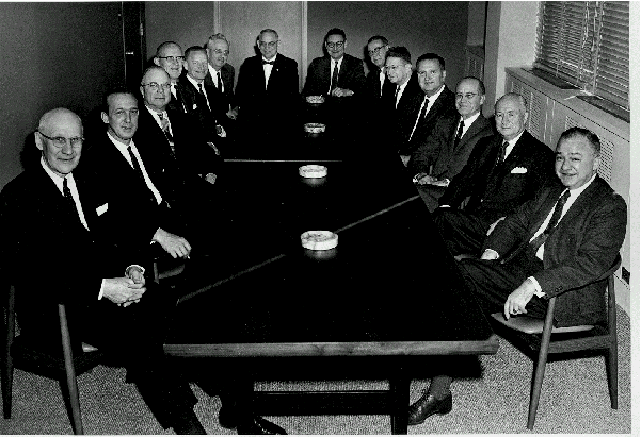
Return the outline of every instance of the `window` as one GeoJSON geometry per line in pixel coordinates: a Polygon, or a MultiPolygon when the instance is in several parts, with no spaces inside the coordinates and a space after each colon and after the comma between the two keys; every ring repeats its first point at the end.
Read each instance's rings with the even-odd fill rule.
{"type": "Polygon", "coordinates": [[[589,1],[542,1],[539,12],[537,30],[535,66],[553,73],[557,76],[595,95],[621,106],[629,112],[629,2],[589,1]]]}

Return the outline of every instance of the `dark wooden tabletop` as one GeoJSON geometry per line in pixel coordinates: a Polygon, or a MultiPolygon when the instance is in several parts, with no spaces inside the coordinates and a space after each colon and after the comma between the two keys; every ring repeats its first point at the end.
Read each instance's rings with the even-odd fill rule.
{"type": "Polygon", "coordinates": [[[373,159],[316,162],[327,167],[327,176],[321,180],[310,181],[299,177],[298,168],[309,162],[233,161],[226,163],[224,182],[220,187],[220,210],[212,212],[220,243],[205,254],[193,253],[182,274],[167,281],[182,293],[165,348],[169,354],[187,356],[372,355],[426,355],[494,353],[499,345],[475,301],[465,288],[454,260],[448,255],[426,209],[399,161],[380,156],[373,159]],[[300,234],[311,229],[338,232],[338,248],[328,251],[309,251],[301,247],[300,234]]]}

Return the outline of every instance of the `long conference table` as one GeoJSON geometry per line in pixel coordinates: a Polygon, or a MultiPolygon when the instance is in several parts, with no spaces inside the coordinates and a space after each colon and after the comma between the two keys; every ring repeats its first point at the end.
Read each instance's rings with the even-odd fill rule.
{"type": "Polygon", "coordinates": [[[164,351],[184,363],[210,366],[212,373],[232,371],[249,379],[248,397],[255,414],[263,415],[390,414],[392,434],[406,434],[411,379],[424,370],[435,357],[456,356],[451,363],[462,362],[465,357],[496,353],[499,342],[474,299],[466,289],[453,259],[449,256],[426,208],[396,156],[379,153],[365,155],[345,151],[345,147],[364,147],[358,142],[301,135],[299,143],[270,151],[272,159],[228,158],[217,186],[221,209],[211,211],[212,227],[219,237],[216,247],[199,253],[196,245],[181,274],[168,278],[165,283],[181,293],[164,351]],[[311,379],[387,379],[389,390],[331,391],[253,391],[253,381],[311,379]],[[305,231],[328,230],[338,234],[338,247],[324,251],[314,251],[302,248],[300,236],[305,231]],[[323,165],[328,170],[325,178],[305,179],[299,175],[299,167],[309,164],[323,165]]]}

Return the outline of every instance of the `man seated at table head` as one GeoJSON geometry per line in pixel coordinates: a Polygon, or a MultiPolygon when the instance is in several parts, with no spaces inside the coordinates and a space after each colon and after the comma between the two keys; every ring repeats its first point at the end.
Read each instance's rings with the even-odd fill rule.
{"type": "Polygon", "coordinates": [[[385,94],[385,90],[390,87],[390,83],[388,77],[384,68],[385,66],[386,55],[389,48],[389,43],[386,37],[379,35],[375,35],[370,37],[367,43],[367,51],[370,61],[372,67],[367,74],[364,93],[367,100],[374,104],[382,99],[385,94]]]}
{"type": "MultiPolygon", "coordinates": [[[[564,132],[558,141],[555,164],[556,182],[540,189],[533,200],[528,201],[499,223],[484,243],[481,259],[465,258],[458,264],[467,285],[486,314],[501,313],[508,319],[522,314],[541,319],[545,318],[548,298],[558,297],[553,324],[559,327],[606,322],[606,301],[604,297],[606,282],[598,279],[612,267],[625,238],[627,217],[627,203],[596,173],[601,162],[599,138],[587,129],[573,128],[564,132]]],[[[452,397],[449,387],[452,377],[440,375],[436,386],[409,407],[408,424],[418,424],[435,414],[447,414],[451,409],[452,397]]]]}
{"type": "Polygon", "coordinates": [[[0,223],[4,229],[10,229],[0,248],[3,261],[13,274],[16,291],[16,306],[22,337],[38,343],[55,355],[61,351],[60,321],[58,317],[58,303],[65,303],[69,329],[74,348],[83,341],[91,344],[127,368],[127,379],[136,384],[143,399],[164,428],[173,427],[178,434],[206,434],[192,409],[196,400],[188,385],[167,367],[162,348],[166,313],[174,302],[151,281],[140,264],[146,261],[139,253],[123,250],[96,235],[95,230],[110,211],[98,187],[108,180],[93,180],[76,171],[83,148],[83,129],[79,116],[64,108],[55,108],[42,116],[35,134],[36,147],[42,151],[41,163],[22,173],[4,187],[0,195],[0,223]],[[33,272],[34,258],[44,254],[50,259],[38,263],[37,274],[33,272]]]}
{"type": "Polygon", "coordinates": [[[172,100],[175,101],[177,108],[184,112],[179,92],[177,88],[177,83],[183,68],[183,64],[185,59],[181,47],[174,41],[164,41],[157,49],[156,55],[154,58],[154,64],[164,69],[169,75],[171,79],[171,88],[172,100]]]}
{"type": "Polygon", "coordinates": [[[256,44],[259,54],[245,59],[239,70],[238,81],[236,89],[236,96],[239,108],[239,121],[242,126],[241,132],[253,135],[276,135],[280,136],[294,130],[296,126],[299,113],[299,75],[297,62],[279,52],[280,39],[276,31],[271,29],[264,29],[259,34],[256,40],[256,44]],[[270,123],[276,113],[281,121],[277,124],[270,123]],[[261,129],[255,129],[259,124],[261,129]]]}
{"type": "Polygon", "coordinates": [[[208,140],[217,145],[223,143],[227,135],[221,120],[225,119],[226,115],[220,111],[219,105],[222,95],[213,85],[205,80],[208,73],[208,61],[206,48],[194,46],[187,49],[185,55],[185,63],[183,71],[178,80],[182,106],[189,119],[198,125],[205,134],[208,140]]]}
{"type": "Polygon", "coordinates": [[[417,184],[419,193],[432,213],[438,205],[438,199],[442,196],[453,177],[459,173],[466,164],[470,154],[480,139],[494,134],[492,125],[481,113],[482,106],[485,100],[485,90],[483,82],[475,77],[469,76],[461,80],[456,86],[455,105],[459,115],[439,118],[436,123],[424,146],[424,150],[440,150],[435,158],[427,153],[421,154],[422,146],[418,149],[411,160],[408,168],[414,176],[414,180],[417,184]]]}
{"type": "MultiPolygon", "coordinates": [[[[413,154],[419,146],[424,144],[425,140],[430,134],[437,120],[441,117],[456,114],[454,93],[445,85],[446,73],[446,67],[444,58],[434,53],[427,53],[420,56],[416,62],[416,73],[422,93],[415,98],[411,108],[412,112],[407,118],[407,128],[399,133],[400,146],[398,152],[403,164],[407,166],[413,154]]],[[[433,155],[438,151],[431,151],[433,155]]]]}
{"type": "Polygon", "coordinates": [[[363,61],[344,52],[348,46],[347,36],[342,29],[330,29],[324,37],[324,47],[328,55],[313,59],[309,67],[306,81],[303,91],[303,96],[323,96],[328,95],[338,98],[348,98],[362,95],[364,88],[365,80],[363,61]]]}
{"type": "Polygon", "coordinates": [[[234,92],[235,74],[235,68],[227,63],[227,59],[229,55],[229,40],[221,33],[217,33],[210,36],[205,44],[208,60],[208,73],[206,79],[206,83],[214,86],[223,95],[218,101],[219,111],[227,117],[226,121],[225,119],[220,120],[228,131],[231,124],[228,120],[235,120],[238,115],[238,110],[234,92]]]}
{"type": "Polygon", "coordinates": [[[528,114],[527,103],[523,97],[514,93],[508,93],[500,98],[495,105],[495,113],[497,134],[480,139],[471,153],[464,168],[452,180],[439,201],[439,205],[434,212],[433,219],[452,255],[466,255],[479,256],[482,243],[497,221],[514,212],[518,207],[534,197],[535,194],[543,185],[557,181],[553,169],[554,154],[548,147],[525,130],[528,114]]]}

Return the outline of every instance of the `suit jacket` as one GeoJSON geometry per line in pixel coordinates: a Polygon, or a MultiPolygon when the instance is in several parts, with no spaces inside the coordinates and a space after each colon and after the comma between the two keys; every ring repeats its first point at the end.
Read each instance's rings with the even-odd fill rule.
{"type": "MultiPolygon", "coordinates": [[[[331,84],[331,59],[328,55],[314,59],[309,67],[305,84],[302,95],[306,96],[325,96],[329,91],[331,84]]],[[[363,97],[365,80],[363,61],[351,55],[344,53],[338,75],[337,86],[354,91],[354,97],[358,98],[363,97]]]]}
{"type": "MultiPolygon", "coordinates": [[[[626,234],[627,208],[625,201],[603,180],[597,176],[591,185],[583,191],[576,201],[567,211],[544,244],[543,270],[533,275],[548,298],[557,297],[555,321],[558,326],[567,326],[581,324],[592,324],[606,320],[606,307],[603,295],[607,281],[593,282],[611,267],[622,246],[626,234]]],[[[542,189],[534,199],[526,203],[500,223],[486,241],[484,246],[497,251],[507,264],[510,258],[509,254],[528,242],[539,229],[555,204],[564,188],[562,185],[542,189]]]]}
{"type": "Polygon", "coordinates": [[[499,218],[513,213],[520,205],[533,198],[538,190],[547,183],[558,183],[554,170],[554,154],[549,148],[525,130],[503,164],[496,165],[503,140],[500,134],[480,139],[471,153],[466,165],[459,174],[455,176],[439,201],[439,205],[447,205],[458,208],[468,196],[470,202],[464,207],[465,212],[481,217],[486,223],[492,223],[499,218]]]}
{"type": "Polygon", "coordinates": [[[471,152],[481,138],[494,135],[493,125],[480,114],[476,120],[470,125],[457,146],[455,144],[455,138],[461,117],[448,116],[437,120],[431,134],[423,145],[416,150],[409,163],[409,167],[414,173],[423,172],[429,173],[438,180],[448,179],[451,181],[462,169],[466,164],[471,152]],[[438,153],[430,153],[434,150],[438,153]]]}
{"type": "Polygon", "coordinates": [[[278,53],[275,58],[268,84],[267,85],[262,65],[262,55],[246,58],[239,70],[238,82],[236,90],[236,100],[240,108],[239,119],[243,124],[246,120],[250,123],[258,121],[261,117],[273,117],[275,113],[285,112],[289,114],[298,115],[299,95],[299,80],[298,65],[296,61],[278,53]]]}
{"type": "MultiPolygon", "coordinates": [[[[237,104],[234,90],[235,82],[235,68],[228,64],[224,64],[220,70],[222,80],[224,87],[224,92],[217,90],[222,93],[222,97],[219,101],[220,108],[217,111],[222,111],[225,115],[230,109],[236,108],[237,104]]],[[[205,84],[214,87],[215,86],[209,72],[205,77],[205,84]]]]}
{"type": "Polygon", "coordinates": [[[395,85],[391,83],[386,75],[381,87],[379,72],[380,74],[380,69],[374,67],[367,74],[364,87],[364,96],[369,105],[375,106],[377,108],[381,107],[380,105],[386,106],[387,103],[392,104],[392,100],[395,95],[395,85]]]}
{"type": "Polygon", "coordinates": [[[176,86],[180,100],[177,105],[167,106],[179,112],[185,114],[195,123],[199,126],[207,141],[211,141],[217,146],[222,142],[216,131],[216,122],[222,124],[222,121],[226,120],[226,111],[222,112],[224,107],[219,103],[223,96],[212,83],[208,84],[206,80],[203,85],[209,101],[209,105],[207,105],[207,100],[192,83],[188,80],[186,70],[183,70],[177,82],[176,86]]]}
{"type": "MultiPolygon", "coordinates": [[[[171,212],[165,203],[158,205],[155,198],[144,182],[104,132],[104,133],[83,151],[82,160],[75,173],[82,174],[87,180],[104,181],[110,182],[100,184],[95,190],[100,194],[87,200],[88,206],[94,210],[101,205],[108,204],[108,210],[101,216],[102,220],[95,226],[91,226],[92,232],[109,240],[124,251],[137,250],[141,247],[147,247],[159,227],[170,232],[178,233],[174,227],[171,212]],[[136,211],[132,215],[132,206],[136,211]],[[129,232],[123,233],[124,228],[129,232]]],[[[143,151],[142,139],[134,138],[134,143],[138,149],[144,166],[151,180],[166,201],[164,190],[169,183],[157,175],[163,176],[161,169],[154,169],[155,160],[147,158],[143,151]]]]}
{"type": "Polygon", "coordinates": [[[207,137],[200,127],[196,123],[170,107],[165,108],[170,121],[174,140],[175,154],[171,149],[169,141],[156,121],[149,113],[146,108],[142,107],[140,112],[138,129],[134,137],[134,141],[142,156],[145,164],[149,161],[155,161],[151,171],[159,171],[158,178],[162,184],[169,180],[168,186],[161,190],[162,194],[171,192],[177,183],[183,184],[187,181],[192,180],[199,174],[216,173],[220,165],[220,158],[207,143],[207,137]]]}
{"type": "Polygon", "coordinates": [[[424,143],[429,136],[437,120],[444,116],[458,116],[455,106],[455,95],[446,85],[424,118],[420,118],[412,137],[411,134],[415,121],[419,114],[420,108],[425,95],[416,93],[413,97],[413,101],[408,104],[406,112],[398,115],[404,118],[405,127],[402,131],[400,137],[403,141],[399,151],[399,155],[411,155],[418,147],[424,143]],[[407,115],[410,110],[412,115],[407,115]]]}

